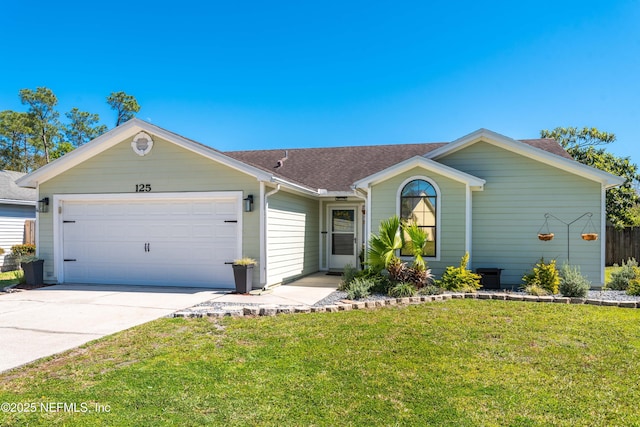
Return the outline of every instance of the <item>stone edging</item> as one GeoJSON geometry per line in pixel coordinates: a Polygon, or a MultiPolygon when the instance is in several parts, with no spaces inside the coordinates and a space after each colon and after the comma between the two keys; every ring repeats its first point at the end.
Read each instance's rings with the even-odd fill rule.
{"type": "Polygon", "coordinates": [[[634,301],[622,301],[550,296],[537,296],[505,293],[483,292],[476,293],[456,293],[399,298],[391,298],[380,300],[356,302],[347,301],[321,306],[291,306],[269,305],[236,306],[230,305],[223,308],[208,308],[200,310],[184,310],[173,313],[170,317],[192,318],[197,317],[212,317],[273,316],[281,314],[332,312],[377,308],[387,306],[399,306],[441,301],[453,299],[466,299],[501,300],[550,303],[575,304],[584,304],[600,306],[611,306],[625,308],[640,308],[640,302],[634,301]]]}

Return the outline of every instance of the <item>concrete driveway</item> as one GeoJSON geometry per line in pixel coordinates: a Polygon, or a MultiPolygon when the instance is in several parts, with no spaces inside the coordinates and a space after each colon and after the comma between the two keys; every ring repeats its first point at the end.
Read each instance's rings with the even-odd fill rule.
{"type": "Polygon", "coordinates": [[[145,286],[57,285],[29,291],[0,295],[0,372],[76,347],[90,341],[170,314],[174,312],[225,295],[229,290],[215,290],[188,288],[151,287],[145,286]]]}

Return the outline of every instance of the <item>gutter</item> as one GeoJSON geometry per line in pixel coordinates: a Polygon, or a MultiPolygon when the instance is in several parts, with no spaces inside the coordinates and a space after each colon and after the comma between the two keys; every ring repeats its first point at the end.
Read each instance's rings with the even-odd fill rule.
{"type": "MultiPolygon", "coordinates": [[[[295,189],[302,192],[316,196],[320,195],[322,192],[318,190],[314,190],[304,186],[297,184],[295,184],[277,177],[271,177],[271,182],[276,183],[278,187],[272,193],[279,191],[281,185],[295,189]]],[[[271,192],[266,195],[272,194],[271,192]]]]}
{"type": "Polygon", "coordinates": [[[0,204],[17,205],[36,206],[36,201],[25,200],[9,199],[0,199],[0,204]]]}
{"type": "Polygon", "coordinates": [[[365,259],[366,261],[366,255],[368,251],[368,246],[370,231],[370,205],[369,194],[364,192],[356,187],[352,187],[354,196],[363,200],[365,205],[365,214],[363,218],[364,224],[364,229],[363,231],[364,235],[360,238],[362,239],[361,243],[364,248],[365,259]],[[359,194],[363,192],[365,194],[359,194]]]}
{"type": "Polygon", "coordinates": [[[269,197],[279,192],[281,188],[281,184],[276,184],[276,188],[264,194],[264,198],[263,221],[265,225],[264,231],[264,235],[263,244],[261,248],[261,256],[264,265],[263,269],[265,277],[265,284],[262,289],[262,291],[265,291],[272,287],[278,286],[276,285],[267,285],[268,273],[267,253],[268,233],[268,208],[269,204],[268,201],[269,197]]]}

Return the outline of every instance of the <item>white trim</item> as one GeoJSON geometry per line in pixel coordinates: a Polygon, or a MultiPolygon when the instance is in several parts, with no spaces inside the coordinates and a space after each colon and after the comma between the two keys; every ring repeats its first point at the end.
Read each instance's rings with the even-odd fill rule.
{"type": "Polygon", "coordinates": [[[600,263],[601,271],[600,278],[600,282],[604,287],[605,281],[605,275],[606,253],[606,225],[607,221],[606,208],[606,189],[603,184],[601,192],[601,208],[600,210],[601,222],[600,244],[601,248],[600,263]]]}
{"type": "Polygon", "coordinates": [[[271,182],[277,183],[289,188],[290,189],[299,191],[308,195],[319,196],[321,191],[312,189],[303,185],[293,183],[284,179],[276,177],[272,177],[271,182]]]}
{"type": "Polygon", "coordinates": [[[318,201],[318,212],[319,228],[320,232],[319,237],[319,262],[318,267],[319,265],[319,271],[328,271],[328,263],[323,265],[324,252],[323,249],[323,239],[326,234],[327,233],[323,233],[323,216],[324,202],[321,198],[318,201]]]}
{"type": "Polygon", "coordinates": [[[154,142],[151,136],[144,132],[140,132],[135,135],[131,143],[131,147],[136,154],[140,156],[144,156],[150,152],[153,147],[154,142]],[[138,141],[142,139],[146,139],[147,143],[147,147],[143,149],[138,148],[138,141]]]}
{"type": "MultiPolygon", "coordinates": [[[[40,218],[40,214],[36,206],[35,213],[35,237],[36,251],[35,256],[40,258],[40,225],[41,223],[40,218]]],[[[36,189],[36,200],[40,200],[40,190],[39,185],[36,189]]],[[[43,273],[43,281],[47,280],[46,269],[43,273]]]]}
{"type": "MultiPolygon", "coordinates": [[[[53,245],[54,249],[53,260],[54,269],[53,273],[58,283],[64,283],[63,249],[64,237],[62,231],[63,206],[65,202],[92,201],[124,201],[157,200],[196,200],[219,199],[236,199],[237,226],[239,231],[237,238],[237,249],[233,259],[241,258],[243,251],[242,243],[244,231],[243,230],[243,210],[242,191],[215,191],[213,192],[192,192],[170,193],[120,193],[98,194],[65,194],[53,195],[53,245]]],[[[37,248],[41,245],[37,244],[37,248]]]]}
{"type": "Polygon", "coordinates": [[[266,219],[265,196],[265,183],[260,180],[259,187],[259,198],[260,202],[259,211],[259,241],[260,249],[259,247],[260,257],[260,270],[259,275],[260,285],[264,287],[266,284],[266,263],[267,265],[266,256],[266,219]]]}
{"type": "Polygon", "coordinates": [[[270,286],[275,283],[269,283],[268,266],[268,261],[267,248],[269,237],[269,197],[279,192],[281,188],[281,184],[276,184],[276,188],[266,193],[263,198],[265,222],[264,243],[264,247],[265,259],[263,263],[263,267],[265,279],[265,283],[262,288],[264,289],[270,286]]]}
{"type": "Polygon", "coordinates": [[[425,157],[429,159],[436,160],[465,148],[478,142],[485,142],[513,152],[574,174],[593,181],[600,182],[608,188],[621,185],[626,181],[622,178],[583,164],[576,161],[559,156],[546,151],[486,129],[480,129],[443,146],[426,154],[425,157]]]}
{"type": "Polygon", "coordinates": [[[472,193],[470,188],[467,184],[466,188],[465,217],[465,250],[469,255],[468,261],[468,265],[471,266],[473,257],[472,250],[472,193]]]}
{"type": "Polygon", "coordinates": [[[11,205],[19,205],[32,206],[36,206],[37,202],[35,201],[22,200],[8,199],[0,199],[0,204],[11,205]]]}
{"type": "Polygon", "coordinates": [[[195,153],[264,181],[269,181],[273,180],[273,175],[265,171],[234,159],[214,149],[183,137],[136,118],[133,118],[120,126],[102,135],[82,146],[29,174],[22,177],[16,181],[17,186],[35,188],[37,184],[45,182],[81,163],[134,136],[143,130],[152,136],[157,136],[163,139],[195,153]]]}
{"type": "MultiPolygon", "coordinates": [[[[424,257],[424,261],[440,261],[440,257],[442,236],[442,225],[441,221],[442,201],[441,192],[436,182],[431,178],[424,176],[418,175],[405,179],[400,185],[396,194],[396,215],[401,219],[401,193],[405,186],[410,182],[414,180],[423,180],[432,185],[436,192],[436,236],[436,257],[424,257]]],[[[409,257],[400,257],[404,259],[409,257]]]]}
{"type": "Polygon", "coordinates": [[[421,156],[415,156],[411,158],[357,181],[353,184],[352,188],[357,188],[364,189],[417,167],[420,167],[428,171],[436,173],[452,180],[466,184],[475,190],[482,190],[486,181],[482,179],[445,165],[439,163],[421,156]]]}
{"type": "Polygon", "coordinates": [[[349,201],[346,203],[337,202],[333,203],[327,203],[325,206],[326,211],[327,239],[326,251],[327,261],[327,270],[331,270],[331,256],[332,230],[331,223],[332,217],[331,213],[332,209],[353,209],[354,211],[355,226],[354,233],[356,238],[354,255],[355,261],[354,267],[356,267],[359,259],[358,256],[358,246],[361,223],[359,219],[363,216],[358,211],[360,205],[359,205],[357,201],[349,201]]]}
{"type": "MultiPolygon", "coordinates": [[[[366,224],[365,254],[367,253],[369,248],[369,241],[372,235],[372,187],[368,187],[367,192],[368,197],[367,198],[366,224]]],[[[366,260],[366,255],[365,258],[366,260]]]]}

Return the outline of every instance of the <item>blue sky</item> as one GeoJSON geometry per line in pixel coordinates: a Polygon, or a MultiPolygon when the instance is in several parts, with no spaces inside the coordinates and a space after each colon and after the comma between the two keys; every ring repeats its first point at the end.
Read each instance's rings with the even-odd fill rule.
{"type": "Polygon", "coordinates": [[[122,90],[135,96],[143,107],[137,117],[221,150],[309,147],[451,141],[482,127],[516,138],[537,138],[541,129],[562,126],[593,126],[616,134],[619,140],[607,149],[640,164],[640,2],[636,1],[430,1],[211,1],[151,2],[147,1],[61,2],[23,0],[4,4],[0,16],[3,52],[0,80],[0,109],[22,110],[17,93],[22,88],[50,87],[58,97],[61,114],[75,107],[100,114],[103,122],[112,128],[116,118],[104,101],[109,93],[122,90]]]}

